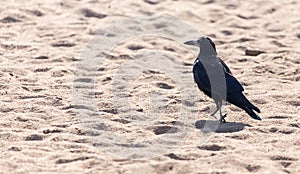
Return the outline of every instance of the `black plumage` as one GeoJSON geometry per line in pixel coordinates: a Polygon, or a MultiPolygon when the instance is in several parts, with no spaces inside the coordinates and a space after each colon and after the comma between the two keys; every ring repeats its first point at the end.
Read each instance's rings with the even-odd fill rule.
{"type": "Polygon", "coordinates": [[[200,52],[194,63],[193,69],[194,79],[199,89],[214,100],[217,106],[215,111],[210,115],[215,115],[218,110],[220,111],[220,121],[225,122],[226,115],[223,116],[221,112],[222,101],[227,101],[244,110],[254,119],[261,120],[261,119],[254,111],[260,113],[260,110],[249,101],[243,94],[244,89],[237,79],[233,76],[229,68],[217,55],[215,44],[213,42],[210,38],[204,36],[196,40],[185,42],[185,44],[190,45],[197,46],[201,48],[200,52]]]}

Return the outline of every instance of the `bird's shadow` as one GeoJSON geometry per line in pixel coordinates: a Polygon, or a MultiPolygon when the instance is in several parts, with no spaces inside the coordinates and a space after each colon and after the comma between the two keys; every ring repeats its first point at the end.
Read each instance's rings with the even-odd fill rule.
{"type": "Polygon", "coordinates": [[[214,132],[219,133],[230,133],[242,131],[246,126],[248,127],[252,127],[251,125],[242,123],[243,122],[230,122],[220,123],[220,121],[218,120],[199,120],[195,122],[195,126],[196,128],[201,130],[204,133],[214,132]]]}

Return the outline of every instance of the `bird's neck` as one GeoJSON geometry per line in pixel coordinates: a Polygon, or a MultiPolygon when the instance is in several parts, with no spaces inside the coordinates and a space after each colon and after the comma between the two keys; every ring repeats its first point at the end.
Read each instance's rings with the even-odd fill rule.
{"type": "Polygon", "coordinates": [[[210,49],[202,50],[200,48],[200,51],[198,57],[202,57],[213,56],[217,56],[217,55],[216,51],[212,48],[208,48],[210,49]]]}
{"type": "Polygon", "coordinates": [[[203,57],[210,56],[216,56],[217,54],[217,53],[215,49],[216,48],[213,48],[212,44],[207,41],[206,42],[202,42],[200,45],[200,51],[199,56],[201,57],[205,56],[203,57]]]}

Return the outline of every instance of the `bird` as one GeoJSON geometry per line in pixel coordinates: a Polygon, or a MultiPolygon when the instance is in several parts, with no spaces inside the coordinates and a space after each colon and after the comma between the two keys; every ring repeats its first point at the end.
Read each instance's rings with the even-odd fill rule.
{"type": "Polygon", "coordinates": [[[228,102],[242,109],[250,116],[254,119],[258,120],[262,120],[260,116],[256,113],[260,113],[260,109],[253,105],[246,97],[243,93],[244,89],[240,82],[234,77],[230,69],[225,63],[217,54],[216,47],[214,43],[208,36],[203,36],[196,40],[191,40],[183,43],[192,46],[200,47],[200,51],[197,57],[194,62],[193,68],[193,72],[194,80],[200,90],[206,95],[213,99],[216,105],[216,109],[209,115],[214,116],[219,110],[219,120],[222,124],[226,122],[225,118],[228,114],[222,115],[221,109],[223,101],[228,102]]]}

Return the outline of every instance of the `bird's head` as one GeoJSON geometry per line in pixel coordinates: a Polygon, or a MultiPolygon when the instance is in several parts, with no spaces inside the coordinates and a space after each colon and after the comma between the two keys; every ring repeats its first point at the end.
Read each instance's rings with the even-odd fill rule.
{"type": "Polygon", "coordinates": [[[216,48],[214,43],[213,42],[210,38],[206,36],[203,36],[201,37],[197,40],[192,40],[185,42],[184,43],[184,44],[189,45],[196,46],[201,48],[202,51],[202,49],[204,50],[208,50],[213,49],[216,53],[216,48]]]}

